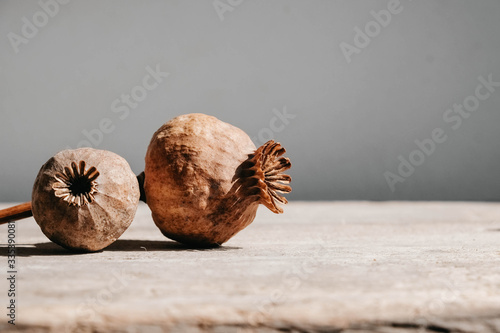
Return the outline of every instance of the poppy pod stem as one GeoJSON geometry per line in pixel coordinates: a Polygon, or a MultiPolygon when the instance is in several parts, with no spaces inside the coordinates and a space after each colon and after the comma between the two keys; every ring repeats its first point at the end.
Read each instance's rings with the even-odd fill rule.
{"type": "Polygon", "coordinates": [[[138,184],[139,182],[140,196],[140,201],[143,201],[144,203],[148,202],[146,200],[146,196],[144,188],[145,175],[144,171],[137,176],[138,184]]]}
{"type": "Polygon", "coordinates": [[[0,225],[19,220],[33,216],[31,208],[31,202],[27,202],[22,204],[7,208],[0,211],[0,225]]]}

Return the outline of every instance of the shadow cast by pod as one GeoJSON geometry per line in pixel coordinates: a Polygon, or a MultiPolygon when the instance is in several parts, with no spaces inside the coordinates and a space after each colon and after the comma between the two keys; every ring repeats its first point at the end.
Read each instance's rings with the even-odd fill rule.
{"type": "MultiPolygon", "coordinates": [[[[49,242],[33,244],[16,244],[16,256],[20,257],[43,256],[69,256],[91,254],[98,254],[103,252],[112,251],[122,252],[149,251],[153,252],[164,251],[225,251],[238,250],[242,248],[236,247],[223,246],[217,247],[191,247],[172,241],[129,240],[117,240],[117,241],[101,251],[95,252],[78,252],[70,251],[56,244],[49,242]]],[[[8,244],[0,244],[0,257],[8,257],[8,244]]]]}

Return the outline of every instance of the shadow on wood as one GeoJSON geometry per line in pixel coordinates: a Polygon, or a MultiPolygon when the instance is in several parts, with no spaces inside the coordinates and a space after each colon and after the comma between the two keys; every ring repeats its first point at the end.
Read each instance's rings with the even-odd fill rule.
{"type": "MultiPolygon", "coordinates": [[[[39,243],[33,245],[21,244],[16,244],[16,256],[20,257],[43,256],[68,256],[90,254],[111,251],[121,251],[125,252],[136,251],[224,251],[239,250],[239,247],[226,247],[226,246],[206,248],[197,248],[191,247],[172,241],[167,240],[163,241],[137,240],[118,240],[100,252],[78,252],[70,251],[54,243],[49,242],[39,243]]],[[[0,257],[8,257],[8,246],[5,244],[0,244],[0,257]]]]}

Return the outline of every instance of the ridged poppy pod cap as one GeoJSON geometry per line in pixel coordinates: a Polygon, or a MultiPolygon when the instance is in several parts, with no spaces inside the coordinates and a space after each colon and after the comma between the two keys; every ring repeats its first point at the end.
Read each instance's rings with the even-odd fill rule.
{"type": "Polygon", "coordinates": [[[32,206],[33,216],[44,234],[52,241],[70,250],[83,251],[98,251],[108,246],[121,236],[131,223],[135,215],[138,204],[140,194],[138,181],[126,160],[116,154],[109,151],[86,148],[72,150],[65,150],[60,152],[46,162],[41,168],[34,184],[32,195],[32,206]]]}
{"type": "Polygon", "coordinates": [[[154,222],[166,237],[186,244],[198,246],[208,246],[221,245],[247,226],[254,220],[259,204],[263,204],[275,213],[283,213],[278,203],[287,204],[286,199],[279,194],[291,192],[291,186],[285,185],[291,181],[291,177],[282,173],[291,167],[290,159],[282,157],[286,150],[278,143],[270,141],[257,149],[247,134],[240,129],[211,116],[200,114],[189,114],[177,117],[164,124],[154,135],[149,145],[145,160],[144,185],[145,199],[151,210],[154,222]]]}

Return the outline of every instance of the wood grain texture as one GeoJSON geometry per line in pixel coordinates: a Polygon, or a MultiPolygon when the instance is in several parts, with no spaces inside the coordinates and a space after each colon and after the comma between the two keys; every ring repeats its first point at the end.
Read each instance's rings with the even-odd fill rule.
{"type": "MultiPolygon", "coordinates": [[[[422,202],[415,203],[397,202],[380,203],[360,202],[290,202],[284,215],[276,215],[262,207],[253,223],[220,248],[205,250],[194,250],[167,240],[156,227],[145,204],[140,205],[135,220],[120,240],[102,252],[89,254],[75,255],[49,242],[34,221],[16,224],[18,263],[18,324],[15,332],[295,332],[490,332],[500,332],[500,203],[422,202]]],[[[4,319],[0,323],[0,332],[13,332],[4,319]]],[[[6,291],[8,282],[4,277],[0,282],[0,292],[6,291]]],[[[5,245],[7,238],[6,226],[0,234],[5,245]]],[[[0,252],[5,257],[7,251],[4,247],[0,252]]]]}

